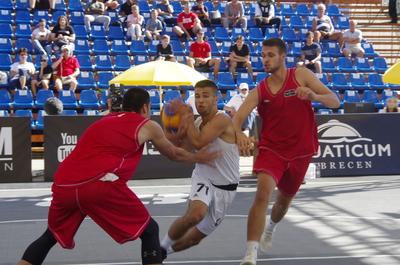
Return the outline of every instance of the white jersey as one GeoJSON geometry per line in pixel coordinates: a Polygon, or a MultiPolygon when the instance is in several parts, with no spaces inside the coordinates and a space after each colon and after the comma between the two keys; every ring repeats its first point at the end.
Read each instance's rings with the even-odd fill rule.
{"type": "MultiPolygon", "coordinates": [[[[235,184],[239,183],[240,176],[239,167],[239,151],[237,145],[226,142],[220,138],[216,138],[209,146],[209,151],[219,151],[223,154],[221,156],[213,161],[213,167],[206,164],[196,164],[192,174],[192,177],[204,178],[209,180],[212,184],[219,185],[224,185],[235,184]]],[[[195,120],[195,126],[199,129],[202,122],[202,118],[200,117],[195,120]]],[[[215,115],[226,115],[224,112],[220,111],[215,115]]]]}

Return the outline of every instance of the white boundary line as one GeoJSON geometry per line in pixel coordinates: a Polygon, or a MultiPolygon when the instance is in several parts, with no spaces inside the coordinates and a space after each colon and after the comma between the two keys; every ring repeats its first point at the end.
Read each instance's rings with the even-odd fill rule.
{"type": "MultiPolygon", "coordinates": [[[[288,214],[290,215],[286,215],[286,218],[303,218],[324,219],[342,219],[355,220],[353,219],[359,220],[357,219],[366,220],[379,220],[383,221],[387,220],[394,221],[399,221],[400,223],[400,218],[382,217],[371,217],[365,216],[367,217],[359,216],[343,216],[337,215],[321,216],[299,215],[295,215],[288,214]]],[[[0,225],[3,224],[24,223],[33,222],[47,222],[48,219],[22,219],[20,220],[12,220],[0,221],[0,225]]],[[[168,215],[160,216],[154,215],[151,217],[156,218],[177,218],[182,216],[174,215],[168,215]]],[[[247,215],[226,215],[226,217],[231,218],[247,218],[247,215]]],[[[87,219],[91,219],[88,217],[84,218],[87,219]]]]}
{"type": "MultiPolygon", "coordinates": [[[[324,260],[347,259],[373,258],[396,258],[400,257],[400,254],[395,254],[391,255],[360,255],[338,256],[314,257],[290,257],[284,258],[286,257],[278,258],[261,258],[257,259],[258,262],[271,261],[293,261],[316,260],[324,260]]],[[[182,264],[213,263],[238,263],[242,260],[191,260],[189,261],[165,261],[164,264],[182,264]]],[[[141,264],[141,262],[118,262],[114,263],[70,263],[66,265],[122,265],[137,264],[141,264]]]]}

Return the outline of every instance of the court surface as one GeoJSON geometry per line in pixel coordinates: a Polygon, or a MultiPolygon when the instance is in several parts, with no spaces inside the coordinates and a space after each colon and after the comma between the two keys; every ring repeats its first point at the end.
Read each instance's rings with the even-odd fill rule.
{"type": "MultiPolygon", "coordinates": [[[[272,250],[266,254],[259,254],[259,264],[284,265],[396,265],[400,264],[400,176],[372,176],[368,177],[324,178],[308,181],[301,189],[285,220],[277,227],[272,250]]],[[[28,244],[38,237],[46,228],[47,209],[50,199],[50,183],[32,183],[28,184],[0,184],[0,264],[15,264],[28,244]]],[[[247,213],[254,196],[256,180],[250,177],[243,178],[239,190],[229,214],[218,229],[198,246],[184,252],[171,254],[164,264],[238,264],[245,250],[247,213]]],[[[140,242],[136,241],[119,246],[91,221],[87,218],[76,235],[76,248],[72,250],[63,250],[58,245],[52,249],[45,264],[106,264],[111,265],[140,264],[140,242]]],[[[145,180],[129,182],[130,187],[140,196],[160,225],[162,238],[174,219],[184,213],[187,201],[190,179],[174,179],[172,180],[145,180]]]]}

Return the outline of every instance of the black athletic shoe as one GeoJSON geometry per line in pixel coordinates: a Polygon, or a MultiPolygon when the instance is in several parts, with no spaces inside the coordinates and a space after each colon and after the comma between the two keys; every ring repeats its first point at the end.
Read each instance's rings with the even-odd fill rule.
{"type": "Polygon", "coordinates": [[[161,246],[161,252],[162,260],[164,261],[167,257],[167,251],[163,248],[161,246]]]}

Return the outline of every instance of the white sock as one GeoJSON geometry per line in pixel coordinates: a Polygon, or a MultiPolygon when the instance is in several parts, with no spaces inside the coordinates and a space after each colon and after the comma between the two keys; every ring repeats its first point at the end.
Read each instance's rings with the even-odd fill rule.
{"type": "Polygon", "coordinates": [[[161,243],[161,247],[163,247],[167,252],[167,254],[174,252],[173,251],[172,246],[175,242],[175,240],[173,240],[169,237],[168,232],[164,237],[161,243]],[[171,252],[168,251],[172,250],[171,252]]]}
{"type": "Polygon", "coordinates": [[[172,253],[176,251],[172,248],[172,245],[167,248],[169,249],[166,249],[167,255],[171,254],[172,253]]]}
{"type": "Polygon", "coordinates": [[[270,219],[268,224],[266,230],[272,233],[276,228],[277,223],[273,222],[272,219],[270,219]]]}
{"type": "Polygon", "coordinates": [[[252,252],[256,254],[257,254],[259,245],[259,242],[255,241],[247,241],[247,249],[246,253],[250,253],[252,252]]]}

